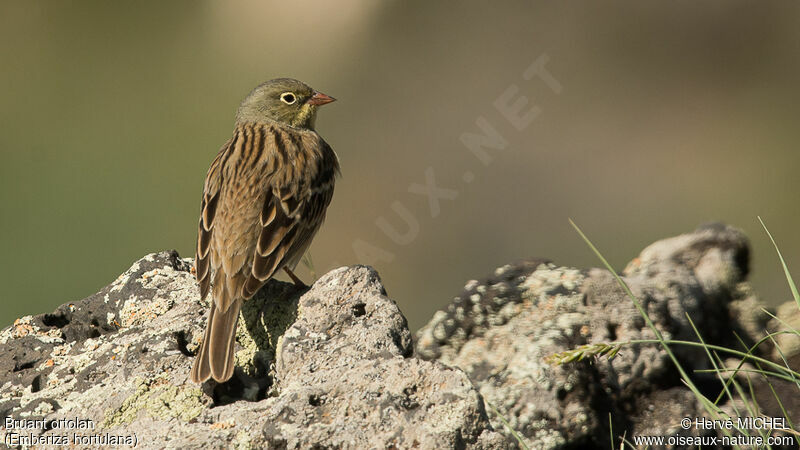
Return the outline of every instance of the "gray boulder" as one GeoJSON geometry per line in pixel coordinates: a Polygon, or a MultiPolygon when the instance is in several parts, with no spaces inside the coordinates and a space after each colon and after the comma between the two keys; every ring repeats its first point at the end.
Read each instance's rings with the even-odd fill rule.
{"type": "MultiPolygon", "coordinates": [[[[518,448],[515,432],[531,448],[608,448],[612,436],[617,447],[621,436],[718,436],[717,430],[681,429],[681,418],[708,416],[703,406],[682,382],[672,361],[658,344],[624,345],[615,359],[592,358],[555,366],[553,356],[587,345],[650,339],[655,337],[609,271],[564,267],[542,260],[527,260],[503,266],[484,279],[469,281],[461,294],[417,333],[415,343],[397,304],[387,296],[376,272],[365,266],[344,267],[328,273],[307,290],[274,280],[244,305],[237,333],[236,371],[228,383],[191,384],[187,376],[205,325],[208,302],[200,300],[189,261],[173,252],[147,255],[96,295],[58,307],[53,313],[22,317],[0,332],[0,414],[4,419],[0,437],[10,447],[51,446],[65,436],[75,448],[129,444],[151,448],[518,448]]],[[[621,274],[665,338],[697,341],[695,326],[706,343],[735,348],[754,343],[765,332],[796,323],[796,310],[785,306],[778,321],[771,321],[747,282],[749,249],[746,237],[733,227],[709,224],[691,233],[655,242],[629,263],[621,274]]],[[[772,400],[774,388],[793,422],[800,423],[800,402],[794,382],[743,380],[757,395],[762,414],[781,418],[781,405],[772,400]]],[[[715,398],[720,388],[705,352],[695,347],[672,346],[675,356],[707,397],[715,398]]],[[[723,398],[722,408],[732,414],[745,405],[723,398]]],[[[800,353],[782,352],[792,365],[800,362],[800,353]]],[[[764,345],[758,355],[772,357],[775,349],[764,345]]],[[[787,334],[784,349],[796,348],[787,334]]]]}
{"type": "MultiPolygon", "coordinates": [[[[416,334],[416,351],[422,358],[439,361],[464,370],[485,399],[494,426],[512,438],[502,421],[506,420],[531,448],[608,448],[613,434],[617,447],[621,435],[692,436],[716,436],[716,430],[681,429],[679,419],[709,416],[701,403],[682,382],[673,362],[659,344],[624,345],[615,358],[588,358],[579,362],[560,365],[550,364],[551,356],[580,346],[651,339],[656,337],[609,271],[599,269],[583,270],[557,266],[546,261],[528,260],[500,267],[486,279],[469,281],[461,294],[416,334]]],[[[691,319],[706,343],[741,349],[737,334],[749,347],[762,335],[769,318],[745,281],[748,272],[749,248],[745,235],[733,227],[713,223],[688,234],[659,241],[644,249],[622,272],[623,277],[665,339],[698,341],[691,319]]],[[[713,368],[703,349],[685,346],[671,346],[679,362],[708,397],[715,399],[721,390],[716,375],[694,371],[713,368]]],[[[787,382],[787,391],[796,398],[796,387],[787,382]]],[[[783,415],[777,406],[771,411],[776,418],[783,415]]],[[[795,410],[795,423],[800,417],[800,408],[795,410]]]]}
{"type": "Polygon", "coordinates": [[[2,416],[18,420],[71,419],[73,424],[47,430],[34,421],[2,430],[4,439],[13,438],[12,444],[27,444],[19,435],[30,434],[37,444],[79,433],[78,444],[118,444],[132,438],[143,448],[386,448],[507,448],[507,440],[491,428],[480,396],[462,370],[412,357],[412,341],[406,322],[394,301],[387,297],[376,272],[365,266],[339,268],[322,277],[306,292],[275,280],[247,303],[237,334],[237,368],[233,379],[227,383],[196,385],[188,380],[193,354],[201,338],[208,304],[200,301],[189,260],[181,260],[174,251],[145,256],[105,289],[86,299],[59,307],[54,313],[21,318],[0,333],[0,406],[2,416]],[[78,431],[76,423],[94,427],[78,431]]]}

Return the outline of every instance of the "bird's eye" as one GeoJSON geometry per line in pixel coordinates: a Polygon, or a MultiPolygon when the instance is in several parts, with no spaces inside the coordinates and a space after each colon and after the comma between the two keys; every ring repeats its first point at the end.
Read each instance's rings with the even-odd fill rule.
{"type": "Polygon", "coordinates": [[[280,100],[289,105],[293,105],[296,101],[296,97],[293,93],[289,92],[286,92],[282,94],[281,93],[280,100]]]}

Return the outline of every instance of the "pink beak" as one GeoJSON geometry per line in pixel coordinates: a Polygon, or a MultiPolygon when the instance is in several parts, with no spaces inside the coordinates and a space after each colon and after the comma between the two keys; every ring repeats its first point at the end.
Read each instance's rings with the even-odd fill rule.
{"type": "Polygon", "coordinates": [[[306,103],[313,105],[318,106],[330,103],[336,100],[336,99],[325,94],[319,92],[315,92],[313,96],[306,103]]]}

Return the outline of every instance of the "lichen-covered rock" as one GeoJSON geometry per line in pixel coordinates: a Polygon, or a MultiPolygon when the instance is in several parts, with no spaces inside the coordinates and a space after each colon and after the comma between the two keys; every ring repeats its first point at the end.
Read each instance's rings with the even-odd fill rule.
{"type": "Polygon", "coordinates": [[[125,444],[130,437],[142,448],[361,448],[394,446],[398,448],[507,448],[510,442],[490,427],[481,397],[461,370],[412,357],[412,343],[406,321],[394,302],[386,296],[377,274],[370,268],[359,266],[338,269],[324,276],[307,291],[274,280],[245,305],[237,334],[237,368],[231,382],[196,385],[187,379],[193,356],[202,334],[208,303],[200,300],[189,260],[181,260],[174,251],[145,256],[109,286],[89,298],[59,307],[54,313],[24,317],[0,334],[0,414],[15,420],[68,419],[92,425],[83,430],[56,428],[26,421],[0,431],[3,440],[16,433],[12,445],[26,446],[25,435],[39,443],[75,433],[89,440],[70,441],[76,446],[125,444]]]}
{"type": "MultiPolygon", "coordinates": [[[[505,421],[533,448],[608,448],[611,437],[651,435],[714,435],[716,431],[680,428],[680,418],[705,416],[705,408],[682,382],[673,362],[659,344],[622,345],[615,359],[600,358],[562,365],[552,365],[550,356],[584,345],[654,339],[654,335],[610,272],[598,269],[580,270],[536,259],[502,266],[484,280],[468,282],[463,294],[419,331],[414,348],[406,321],[372,269],[360,265],[334,270],[306,289],[273,280],[243,306],[236,337],[236,369],[230,382],[195,385],[187,378],[204,326],[209,302],[200,300],[190,263],[172,251],[145,256],[98,294],[60,307],[54,313],[22,317],[0,332],[0,417],[17,420],[0,429],[0,438],[8,446],[53,446],[56,438],[66,436],[74,448],[129,445],[154,448],[518,448],[505,421]]],[[[651,245],[629,264],[621,275],[666,339],[697,340],[696,328],[707,343],[736,348],[753,343],[765,331],[791,328],[797,310],[786,306],[772,323],[746,281],[749,247],[743,234],[732,227],[713,225],[651,245]]],[[[759,398],[760,413],[781,418],[784,408],[794,424],[800,422],[800,397],[792,380],[765,381],[760,377],[746,378],[754,366],[746,364],[736,378],[759,398]]],[[[712,368],[704,351],[693,346],[671,346],[675,356],[708,398],[716,398],[721,387],[714,374],[696,371],[712,368]]],[[[790,335],[776,337],[782,355],[793,368],[800,362],[790,335]]],[[[731,414],[747,409],[742,401],[722,399],[721,409],[731,414]]],[[[739,361],[722,354],[726,367],[735,368],[739,361]]],[[[775,349],[766,346],[758,355],[768,357],[775,349]]]]}
{"type": "Polygon", "coordinates": [[[0,377],[0,412],[4,416],[27,418],[70,416],[91,419],[99,425],[111,426],[129,422],[141,413],[165,420],[178,417],[188,420],[197,416],[204,407],[211,404],[211,398],[203,393],[199,386],[186,383],[183,369],[189,359],[187,344],[195,340],[203,320],[203,311],[189,270],[190,264],[182,260],[174,252],[149,255],[138,261],[113,283],[89,298],[60,306],[54,313],[23,317],[0,333],[0,370],[6,370],[0,377]]]}
{"type": "Polygon", "coordinates": [[[283,336],[280,344],[275,373],[279,395],[273,399],[268,414],[267,444],[306,448],[316,444],[334,447],[370,448],[391,446],[400,447],[449,448],[475,444],[499,446],[505,445],[498,434],[487,431],[488,422],[480,397],[463,372],[437,363],[411,358],[412,344],[406,321],[393,301],[387,297],[376,273],[367,267],[340,268],[321,278],[300,300],[298,318],[283,336]]]}
{"type": "MultiPolygon", "coordinates": [[[[418,355],[464,369],[485,398],[533,448],[607,448],[612,428],[616,436],[647,434],[702,434],[704,430],[682,430],[670,419],[699,416],[705,409],[683,384],[673,363],[659,344],[624,345],[615,359],[599,358],[558,366],[547,363],[547,357],[582,345],[652,339],[656,337],[610,272],[598,269],[583,271],[536,260],[501,267],[485,280],[468,282],[463,293],[418,332],[416,347],[418,355]],[[665,391],[674,400],[667,409],[654,405],[665,400],[665,391]]],[[[744,281],[748,271],[749,248],[745,235],[731,227],[713,224],[687,234],[653,243],[628,265],[621,275],[665,339],[698,341],[690,317],[707,343],[742,349],[734,331],[748,344],[752,344],[769,317],[759,312],[758,302],[744,281]]],[[[720,386],[713,384],[715,375],[694,372],[712,367],[704,351],[695,347],[675,346],[671,349],[700,386],[714,386],[707,395],[716,397],[720,386]]],[[[489,407],[494,426],[509,433],[489,407]]]]}

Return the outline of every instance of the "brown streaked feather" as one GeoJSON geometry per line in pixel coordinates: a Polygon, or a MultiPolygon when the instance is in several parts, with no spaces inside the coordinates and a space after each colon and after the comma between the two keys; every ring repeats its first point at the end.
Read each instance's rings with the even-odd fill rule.
{"type": "Polygon", "coordinates": [[[211,371],[209,359],[210,352],[209,347],[210,342],[209,335],[209,330],[212,328],[208,325],[214,320],[215,313],[213,304],[212,304],[203,338],[200,346],[197,352],[190,374],[191,380],[195,383],[203,383],[211,377],[211,371]]]}
{"type": "Polygon", "coordinates": [[[205,231],[210,231],[213,225],[213,221],[216,211],[217,201],[219,197],[219,192],[217,192],[208,199],[204,199],[203,203],[202,216],[201,215],[203,227],[205,231]]]}
{"type": "Polygon", "coordinates": [[[235,331],[241,304],[241,300],[236,300],[226,312],[220,311],[216,306],[212,304],[203,340],[191,372],[192,381],[196,383],[202,383],[213,376],[215,380],[227,380],[232,376],[234,365],[234,353],[235,331]]]}
{"type": "Polygon", "coordinates": [[[259,256],[266,257],[273,253],[278,246],[285,246],[284,238],[297,223],[280,211],[272,221],[261,229],[256,249],[255,256],[259,256]]]}
{"type": "Polygon", "coordinates": [[[260,223],[262,227],[265,227],[272,223],[276,216],[277,211],[275,203],[268,198],[264,203],[264,204],[260,218],[260,223]]]}
{"type": "Polygon", "coordinates": [[[270,130],[273,137],[272,155],[275,159],[276,168],[287,168],[285,163],[288,158],[286,148],[286,144],[281,127],[275,127],[270,130]]]}
{"type": "Polygon", "coordinates": [[[212,292],[213,301],[205,335],[192,371],[192,379],[199,382],[212,377],[219,382],[228,380],[233,373],[235,333],[241,302],[253,296],[276,272],[289,265],[293,268],[307,248],[324,219],[326,209],[332,197],[334,180],[338,170],[338,162],[332,150],[315,132],[274,124],[238,123],[232,137],[217,156],[209,170],[202,199],[196,262],[197,276],[202,295],[212,292]]]}
{"type": "Polygon", "coordinates": [[[274,251],[267,255],[256,255],[254,259],[252,271],[252,276],[263,281],[270,277],[280,268],[286,254],[292,246],[298,233],[299,227],[293,226],[290,230],[281,237],[281,245],[274,251]]]}
{"type": "Polygon", "coordinates": [[[295,193],[291,192],[287,194],[281,193],[280,201],[281,207],[286,215],[287,216],[292,218],[296,216],[305,199],[297,197],[295,193]]]}
{"type": "MultiPolygon", "coordinates": [[[[262,223],[267,223],[262,228],[253,262],[253,271],[245,284],[243,294],[246,299],[250,297],[279,270],[286,264],[296,264],[308,247],[312,238],[324,220],[325,212],[333,193],[333,185],[329,184],[329,189],[306,189],[289,196],[287,190],[273,189],[273,195],[268,197],[262,210],[262,218],[267,210],[269,222],[262,219],[262,223]],[[277,208],[274,204],[277,198],[281,198],[281,207],[277,208]]],[[[331,171],[328,175],[332,178],[336,172],[331,171]]]]}
{"type": "Polygon", "coordinates": [[[200,258],[206,258],[208,254],[210,248],[211,236],[212,236],[211,229],[206,229],[203,221],[201,217],[198,229],[198,240],[196,252],[200,258]]]}
{"type": "Polygon", "coordinates": [[[208,274],[209,266],[209,262],[208,258],[196,258],[195,261],[196,279],[202,280],[206,278],[208,274]]]}
{"type": "Polygon", "coordinates": [[[248,278],[244,285],[242,294],[245,299],[252,298],[258,291],[266,282],[261,280],[251,274],[248,278]]]}
{"type": "Polygon", "coordinates": [[[198,239],[195,262],[196,278],[200,286],[201,298],[205,298],[209,291],[210,285],[209,269],[210,261],[209,249],[212,237],[213,220],[216,213],[217,201],[219,197],[219,191],[223,181],[220,166],[221,162],[231,145],[232,139],[222,147],[210,166],[206,176],[201,204],[201,216],[198,228],[198,239]]]}
{"type": "Polygon", "coordinates": [[[210,324],[209,343],[209,364],[213,378],[216,380],[224,381],[230,379],[233,373],[235,365],[234,360],[234,354],[235,334],[242,300],[237,298],[225,313],[217,310],[218,317],[215,317],[214,323],[210,324]]]}
{"type": "Polygon", "coordinates": [[[233,172],[232,179],[238,181],[240,172],[246,167],[244,163],[252,152],[253,148],[253,140],[254,134],[253,127],[242,127],[242,131],[243,139],[238,140],[238,144],[235,148],[236,154],[234,156],[235,160],[235,164],[227,164],[226,168],[233,172]]]}
{"type": "Polygon", "coordinates": [[[255,130],[253,140],[253,150],[247,159],[244,163],[245,166],[251,167],[259,163],[259,161],[264,150],[264,139],[268,132],[262,128],[264,127],[255,127],[255,130]]]}

